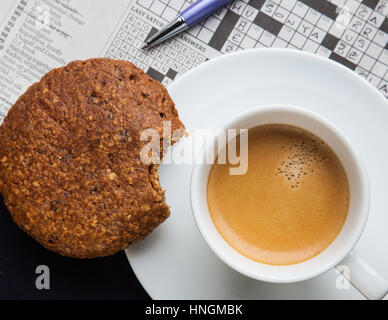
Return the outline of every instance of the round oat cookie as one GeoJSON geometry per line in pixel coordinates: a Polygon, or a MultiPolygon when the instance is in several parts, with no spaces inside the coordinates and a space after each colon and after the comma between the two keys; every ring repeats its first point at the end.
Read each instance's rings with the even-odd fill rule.
{"type": "Polygon", "coordinates": [[[185,128],[178,117],[174,104],[164,87],[129,62],[101,58],[74,62],[62,68],[52,70],[23,94],[11,109],[0,128],[0,191],[15,223],[22,229],[47,248],[63,255],[80,258],[89,258],[110,255],[145,237],[169,216],[169,208],[165,203],[164,192],[159,183],[156,164],[148,165],[140,162],[140,150],[147,142],[140,142],[140,133],[147,128],[156,129],[161,135],[164,120],[170,120],[172,131],[185,128]]]}

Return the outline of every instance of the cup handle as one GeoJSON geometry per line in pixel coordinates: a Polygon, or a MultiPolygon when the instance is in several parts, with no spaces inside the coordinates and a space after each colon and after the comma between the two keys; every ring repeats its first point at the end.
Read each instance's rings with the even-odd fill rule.
{"type": "Polygon", "coordinates": [[[357,252],[353,250],[341,263],[342,264],[336,266],[336,268],[356,289],[368,299],[375,300],[388,299],[388,282],[380,275],[365,261],[359,256],[357,252]]]}

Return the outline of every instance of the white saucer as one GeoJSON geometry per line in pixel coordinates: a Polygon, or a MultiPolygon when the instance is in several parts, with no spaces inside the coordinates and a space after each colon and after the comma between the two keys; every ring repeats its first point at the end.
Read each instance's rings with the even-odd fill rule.
{"type": "MultiPolygon", "coordinates": [[[[177,80],[169,87],[169,91],[176,104],[180,116],[189,131],[199,128],[217,128],[238,113],[253,107],[269,104],[290,104],[310,109],[332,121],[350,138],[365,162],[371,182],[371,211],[367,226],[356,248],[363,257],[388,280],[388,147],[388,103],[376,89],[352,71],[327,59],[310,54],[288,49],[261,49],[244,51],[211,60],[189,72],[177,80]]],[[[162,165],[159,171],[161,183],[166,190],[166,201],[171,207],[171,217],[146,239],[126,250],[127,257],[140,282],[152,298],[157,299],[360,299],[364,298],[353,288],[337,289],[336,282],[339,275],[333,270],[315,279],[293,284],[273,284],[256,281],[241,275],[227,266],[207,247],[198,230],[193,219],[189,201],[189,184],[192,165],[162,165]]]]}

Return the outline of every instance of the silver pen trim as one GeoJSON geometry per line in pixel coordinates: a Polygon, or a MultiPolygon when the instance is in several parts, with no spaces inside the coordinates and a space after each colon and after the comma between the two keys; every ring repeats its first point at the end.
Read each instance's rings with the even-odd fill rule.
{"type": "Polygon", "coordinates": [[[178,15],[175,19],[170,22],[164,27],[152,36],[146,41],[146,45],[141,48],[143,50],[151,48],[164,41],[170,38],[187,29],[188,29],[188,25],[186,23],[184,19],[181,15],[178,15]]]}

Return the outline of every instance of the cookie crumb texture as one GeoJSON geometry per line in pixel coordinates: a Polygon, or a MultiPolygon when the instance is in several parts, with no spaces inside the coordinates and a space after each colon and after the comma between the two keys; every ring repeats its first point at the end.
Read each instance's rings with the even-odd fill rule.
{"type": "Polygon", "coordinates": [[[63,255],[79,258],[89,258],[111,255],[144,238],[169,216],[169,209],[165,202],[164,192],[160,185],[157,171],[158,165],[145,165],[140,160],[140,150],[147,142],[140,142],[140,131],[149,128],[157,129],[162,137],[163,120],[170,120],[173,131],[184,128],[178,117],[174,104],[164,87],[129,62],[101,58],[84,61],[75,61],[62,68],[52,70],[23,94],[11,109],[0,128],[0,191],[14,221],[18,226],[48,249],[63,255]]]}

